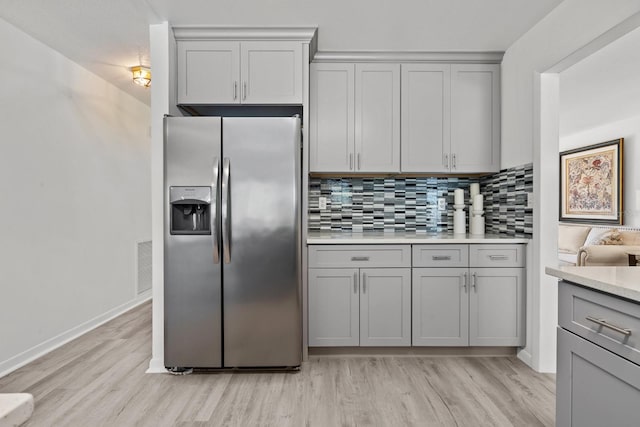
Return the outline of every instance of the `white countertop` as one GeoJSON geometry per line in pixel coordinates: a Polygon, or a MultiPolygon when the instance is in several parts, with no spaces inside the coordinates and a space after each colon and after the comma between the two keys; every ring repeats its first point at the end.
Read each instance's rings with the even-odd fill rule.
{"type": "Polygon", "coordinates": [[[615,266],[608,267],[596,266],[590,267],[586,266],[562,266],[560,267],[546,267],[546,274],[580,285],[639,302],[640,302],[640,267],[632,267],[615,266]]]}
{"type": "Polygon", "coordinates": [[[502,244],[517,243],[529,243],[530,239],[522,237],[514,237],[496,234],[488,234],[479,236],[470,234],[458,235],[443,233],[438,234],[420,233],[398,232],[365,232],[361,233],[349,232],[309,232],[307,240],[307,244],[422,244],[485,244],[498,243],[502,244]]]}

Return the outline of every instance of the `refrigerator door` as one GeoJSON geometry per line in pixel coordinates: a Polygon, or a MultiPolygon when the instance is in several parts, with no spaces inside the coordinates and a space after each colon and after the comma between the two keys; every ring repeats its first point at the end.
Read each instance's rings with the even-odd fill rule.
{"type": "Polygon", "coordinates": [[[218,205],[220,172],[216,170],[221,161],[221,119],[214,117],[166,117],[165,122],[165,154],[164,269],[165,367],[222,367],[221,259],[216,259],[215,248],[219,239],[219,216],[218,205]],[[210,222],[208,234],[184,235],[170,234],[170,187],[196,187],[197,192],[203,187],[211,187],[210,222]]]}
{"type": "Polygon", "coordinates": [[[300,365],[302,343],[300,293],[300,161],[300,118],[223,118],[223,150],[222,213],[223,245],[224,367],[292,367],[300,365]]]}

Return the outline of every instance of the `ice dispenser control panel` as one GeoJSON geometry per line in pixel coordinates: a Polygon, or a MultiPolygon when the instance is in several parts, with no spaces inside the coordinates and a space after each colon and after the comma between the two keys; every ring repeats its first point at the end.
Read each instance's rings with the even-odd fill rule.
{"type": "Polygon", "coordinates": [[[211,187],[176,187],[169,188],[170,218],[170,234],[175,235],[206,235],[211,234],[211,187]]]}

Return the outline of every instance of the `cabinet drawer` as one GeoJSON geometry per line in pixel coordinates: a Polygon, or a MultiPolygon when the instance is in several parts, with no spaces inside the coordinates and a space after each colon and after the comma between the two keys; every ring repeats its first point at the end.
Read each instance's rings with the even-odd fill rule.
{"type": "Polygon", "coordinates": [[[470,245],[469,253],[470,267],[525,267],[525,256],[524,245],[516,244],[480,244],[478,245],[470,245]]]}
{"type": "Polygon", "coordinates": [[[364,267],[411,267],[410,250],[410,245],[311,245],[309,248],[309,268],[328,268],[349,267],[353,268],[364,267]]]}
{"type": "Polygon", "coordinates": [[[560,326],[623,357],[640,365],[640,304],[638,304],[603,294],[562,281],[559,285],[559,315],[558,322],[560,326]]]}
{"type": "Polygon", "coordinates": [[[468,245],[451,245],[434,244],[430,245],[413,245],[413,267],[468,267],[468,245]]]}

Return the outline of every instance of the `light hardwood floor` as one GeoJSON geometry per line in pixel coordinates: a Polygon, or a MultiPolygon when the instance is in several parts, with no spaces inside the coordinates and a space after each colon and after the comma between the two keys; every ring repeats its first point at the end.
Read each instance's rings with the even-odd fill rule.
{"type": "Polygon", "coordinates": [[[342,357],[312,356],[299,373],[198,373],[186,376],[163,374],[145,374],[150,357],[151,339],[151,304],[147,303],[0,379],[0,392],[28,392],[34,394],[36,409],[28,426],[358,426],[554,426],[555,379],[553,375],[537,374],[514,357],[480,357],[370,356],[342,357]]]}

